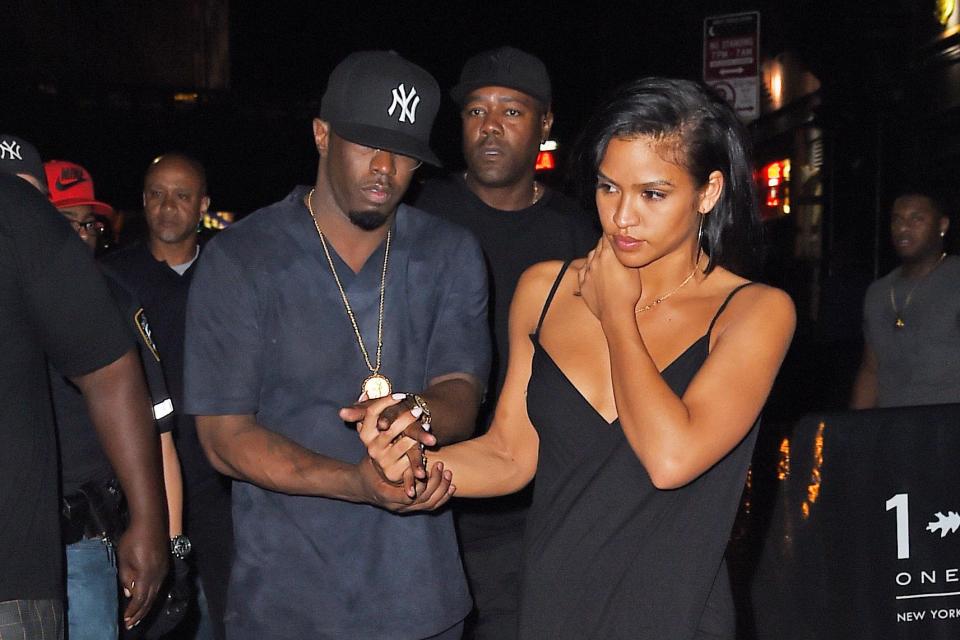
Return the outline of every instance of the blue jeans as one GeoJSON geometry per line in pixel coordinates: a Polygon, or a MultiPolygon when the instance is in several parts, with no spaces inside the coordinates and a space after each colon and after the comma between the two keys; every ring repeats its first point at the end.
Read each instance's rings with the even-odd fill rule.
{"type": "Polygon", "coordinates": [[[67,588],[66,616],[69,640],[105,640],[118,638],[119,608],[117,570],[113,548],[99,539],[85,539],[66,546],[67,588]]]}

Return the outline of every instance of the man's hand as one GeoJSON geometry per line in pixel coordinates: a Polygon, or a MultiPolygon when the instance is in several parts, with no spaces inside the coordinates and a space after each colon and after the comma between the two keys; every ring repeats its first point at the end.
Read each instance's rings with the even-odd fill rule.
{"type": "Polygon", "coordinates": [[[422,463],[419,445],[434,446],[437,439],[420,425],[421,408],[415,406],[409,409],[405,402],[406,394],[399,393],[389,397],[365,401],[364,396],[353,406],[341,409],[340,416],[344,421],[356,423],[358,432],[378,470],[387,481],[393,483],[403,483],[410,497],[415,496],[415,481],[426,481],[427,472],[422,463]]]}
{"type": "Polygon", "coordinates": [[[442,462],[437,462],[431,470],[426,483],[416,483],[419,489],[412,497],[402,486],[391,483],[384,479],[372,460],[368,456],[355,465],[362,488],[364,502],[398,513],[434,510],[444,505],[455,493],[455,487],[452,483],[452,472],[443,470],[442,462]]]}
{"type": "Polygon", "coordinates": [[[149,612],[166,576],[168,567],[169,543],[162,529],[158,527],[144,526],[134,522],[121,537],[117,545],[118,575],[124,594],[129,600],[124,612],[124,623],[128,629],[139,623],[149,612]]]}

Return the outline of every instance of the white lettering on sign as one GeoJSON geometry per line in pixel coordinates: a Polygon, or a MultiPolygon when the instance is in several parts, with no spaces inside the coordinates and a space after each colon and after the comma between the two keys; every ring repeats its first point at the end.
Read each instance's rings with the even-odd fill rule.
{"type": "Polygon", "coordinates": [[[908,494],[902,493],[894,496],[887,500],[886,505],[886,510],[896,509],[897,559],[909,559],[910,555],[909,528],[908,494]]]}

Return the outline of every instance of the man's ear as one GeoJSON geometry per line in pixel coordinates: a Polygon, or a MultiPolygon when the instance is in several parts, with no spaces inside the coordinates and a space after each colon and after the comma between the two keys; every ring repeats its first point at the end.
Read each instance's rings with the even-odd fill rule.
{"type": "Polygon", "coordinates": [[[543,114],[540,127],[540,138],[541,144],[546,141],[549,137],[554,119],[554,115],[550,109],[543,114]]]}
{"type": "Polygon", "coordinates": [[[322,120],[316,117],[313,121],[313,132],[316,148],[321,155],[325,155],[328,149],[330,133],[331,130],[329,122],[322,120]]]}

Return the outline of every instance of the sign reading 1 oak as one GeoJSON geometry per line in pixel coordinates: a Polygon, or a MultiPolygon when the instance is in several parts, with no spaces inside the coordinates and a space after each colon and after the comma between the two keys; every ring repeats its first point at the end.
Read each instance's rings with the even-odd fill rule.
{"type": "MultiPolygon", "coordinates": [[[[914,566],[909,570],[898,570],[894,578],[896,597],[898,602],[897,623],[912,623],[936,620],[960,619],[960,566],[942,566],[935,561],[925,565],[914,566]]],[[[896,549],[897,561],[911,561],[911,525],[909,493],[898,493],[886,500],[886,510],[895,513],[896,549]]],[[[950,540],[960,530],[960,515],[956,511],[938,512],[930,514],[920,514],[926,524],[923,534],[925,544],[938,540],[946,544],[956,544],[959,540],[950,540]]]]}
{"type": "Polygon", "coordinates": [[[752,121],[760,116],[759,87],[759,44],[760,12],[745,12],[741,13],[709,17],[704,20],[704,45],[703,80],[723,95],[744,122],[752,121]]]}

